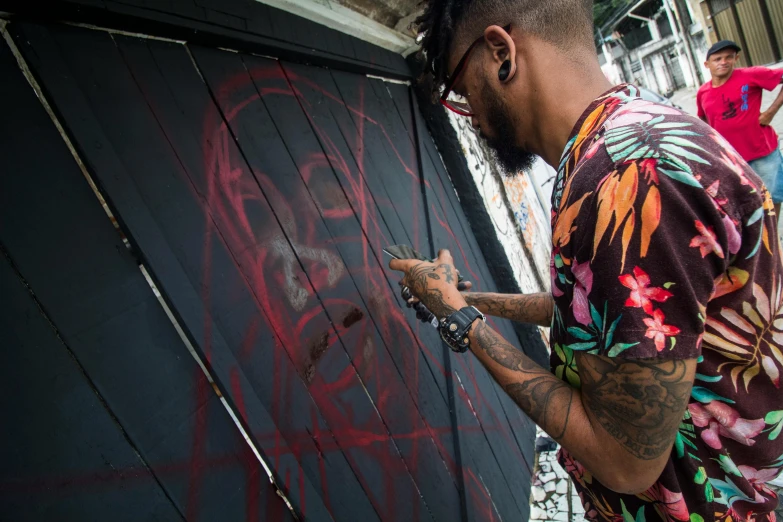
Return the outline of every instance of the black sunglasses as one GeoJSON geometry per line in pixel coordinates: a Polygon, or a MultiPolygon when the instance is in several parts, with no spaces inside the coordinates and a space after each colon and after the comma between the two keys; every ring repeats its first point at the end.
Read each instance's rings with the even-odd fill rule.
{"type": "MultiPolygon", "coordinates": [[[[448,98],[453,92],[453,87],[461,76],[467,63],[473,49],[485,38],[483,34],[471,44],[465,52],[455,68],[452,74],[448,79],[443,93],[440,99],[440,103],[448,109],[462,116],[472,116],[473,112],[468,102],[448,98]]],[[[511,28],[511,23],[503,28],[506,32],[510,32],[511,28]]]]}

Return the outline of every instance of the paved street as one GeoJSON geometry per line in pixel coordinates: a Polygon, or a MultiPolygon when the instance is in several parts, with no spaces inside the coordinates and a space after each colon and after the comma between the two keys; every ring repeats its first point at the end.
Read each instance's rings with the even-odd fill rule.
{"type": "MultiPolygon", "coordinates": [[[[682,107],[685,111],[695,115],[697,114],[696,99],[696,90],[691,90],[686,89],[675,92],[671,99],[676,104],[682,107]]],[[[779,136],[783,137],[783,109],[781,109],[773,119],[772,124],[779,136]]],[[[762,110],[767,108],[778,94],[779,88],[774,91],[764,91],[762,102],[762,110]]],[[[779,237],[783,243],[783,228],[779,227],[779,237]]],[[[778,64],[773,67],[783,67],[783,64],[778,64]]],[[[780,147],[783,151],[783,140],[780,147]]]]}

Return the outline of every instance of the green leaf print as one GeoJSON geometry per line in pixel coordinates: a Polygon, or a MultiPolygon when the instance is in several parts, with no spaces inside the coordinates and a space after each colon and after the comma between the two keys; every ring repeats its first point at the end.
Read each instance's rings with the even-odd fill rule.
{"type": "Polygon", "coordinates": [[[699,182],[693,175],[683,171],[672,170],[661,168],[656,169],[661,173],[675,180],[688,185],[696,187],[701,187],[701,184],[699,182]]]}
{"type": "Polygon", "coordinates": [[[566,346],[570,349],[576,351],[582,351],[589,350],[595,347],[597,343],[594,341],[590,342],[572,343],[566,346]]]}
{"type": "Polygon", "coordinates": [[[694,477],[694,481],[698,484],[703,484],[706,482],[707,478],[706,469],[705,471],[704,467],[699,467],[694,477]]]}
{"type": "Polygon", "coordinates": [[[619,315],[612,323],[607,333],[604,347],[609,348],[612,343],[614,333],[619,322],[623,315],[619,315]]]}
{"type": "Polygon", "coordinates": [[[698,401],[705,404],[716,400],[732,404],[736,402],[735,401],[725,398],[715,393],[708,389],[698,386],[694,386],[691,392],[691,396],[698,401]]]}
{"type": "Polygon", "coordinates": [[[704,522],[704,521],[703,517],[698,514],[694,513],[690,515],[690,522],[704,522]]]}
{"type": "Polygon", "coordinates": [[[627,509],[622,499],[621,500],[621,506],[623,518],[623,522],[646,522],[644,511],[644,506],[640,507],[637,513],[635,519],[627,509]]]}
{"type": "Polygon", "coordinates": [[[601,331],[603,330],[603,319],[598,312],[594,305],[590,302],[590,310],[591,316],[598,330],[601,331]]]}
{"type": "Polygon", "coordinates": [[[562,380],[564,380],[577,389],[581,388],[581,381],[577,372],[575,361],[574,352],[566,346],[565,348],[556,343],[555,346],[555,352],[558,357],[564,363],[555,367],[555,375],[562,380]]]}
{"type": "Polygon", "coordinates": [[[694,379],[706,382],[714,383],[720,381],[723,377],[722,375],[712,376],[708,376],[701,374],[697,373],[694,379]]]}
{"type": "Polygon", "coordinates": [[[591,340],[594,335],[578,327],[568,327],[568,333],[577,338],[583,340],[591,340]]]}
{"type": "Polygon", "coordinates": [[[716,459],[719,463],[721,468],[727,473],[737,476],[742,476],[742,474],[736,465],[730,457],[726,455],[722,454],[716,459]]]}
{"type": "Polygon", "coordinates": [[[684,437],[679,433],[677,433],[675,438],[674,445],[675,451],[678,458],[682,458],[685,454],[684,445],[684,437]]]}
{"type": "Polygon", "coordinates": [[[712,502],[715,500],[714,495],[714,491],[712,486],[710,482],[705,483],[705,497],[707,501],[708,502],[712,502]]]}
{"type": "Polygon", "coordinates": [[[766,424],[770,425],[772,426],[766,430],[770,430],[770,434],[768,436],[768,440],[775,440],[780,434],[783,427],[783,410],[779,410],[777,411],[772,411],[767,414],[764,419],[766,424]]]}
{"type": "MultiPolygon", "coordinates": [[[[715,498],[713,492],[714,501],[726,505],[730,506],[735,502],[739,500],[752,502],[752,498],[747,496],[736,484],[734,484],[730,477],[727,476],[725,481],[717,479],[711,478],[709,480],[712,485],[712,488],[716,489],[721,495],[715,498]]],[[[707,501],[712,501],[708,497],[707,501]]]]}
{"type": "Polygon", "coordinates": [[[639,344],[639,341],[634,343],[617,343],[609,350],[607,355],[610,357],[614,357],[618,355],[624,351],[630,348],[639,344]]]}

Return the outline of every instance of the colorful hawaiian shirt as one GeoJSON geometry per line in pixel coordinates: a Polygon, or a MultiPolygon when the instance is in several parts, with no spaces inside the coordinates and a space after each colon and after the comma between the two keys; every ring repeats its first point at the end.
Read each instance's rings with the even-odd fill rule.
{"type": "Polygon", "coordinates": [[[698,359],[697,372],[689,405],[683,417],[670,459],[656,485],[638,495],[617,494],[602,485],[564,449],[559,460],[574,480],[589,520],[640,521],[774,520],[777,497],[767,484],[783,469],[783,396],[779,389],[783,352],[783,275],[773,203],[758,177],[723,138],[701,121],[678,110],[638,99],[636,87],[622,84],[594,101],[577,123],[562,158],[552,198],[553,217],[552,290],[556,304],[551,333],[551,371],[577,388],[581,384],[574,356],[577,351],[617,358],[698,359]]]}

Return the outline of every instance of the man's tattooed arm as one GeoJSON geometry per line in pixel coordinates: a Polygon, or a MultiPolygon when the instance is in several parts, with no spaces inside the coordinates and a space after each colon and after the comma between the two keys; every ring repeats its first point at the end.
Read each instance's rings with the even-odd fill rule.
{"type": "Polygon", "coordinates": [[[515,321],[536,324],[542,326],[550,326],[553,312],[554,301],[551,293],[515,294],[483,293],[473,293],[467,292],[462,295],[468,304],[475,307],[485,314],[504,318],[515,321]]]}
{"type": "Polygon", "coordinates": [[[687,404],[695,372],[695,359],[686,361],[666,360],[626,360],[586,354],[576,354],[582,382],[581,390],[577,390],[537,364],[505,340],[487,324],[477,321],[470,334],[471,350],[521,409],[554,438],[607,487],[623,493],[636,493],[649,488],[659,476],[666,462],[687,404]]]}
{"type": "MultiPolygon", "coordinates": [[[[515,372],[517,378],[501,384],[510,397],[543,429],[556,439],[562,438],[566,431],[571,404],[576,391],[567,384],[537,364],[507,342],[498,334],[483,322],[478,322],[473,329],[471,344],[476,345],[491,359],[504,368],[515,372]]],[[[492,372],[492,368],[487,364],[488,369],[492,372]]]]}
{"type": "Polygon", "coordinates": [[[595,356],[582,355],[577,358],[582,385],[582,395],[590,416],[625,449],[638,459],[653,460],[667,454],[671,448],[690,395],[694,375],[689,376],[686,360],[626,360],[595,356]]]}

